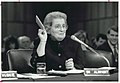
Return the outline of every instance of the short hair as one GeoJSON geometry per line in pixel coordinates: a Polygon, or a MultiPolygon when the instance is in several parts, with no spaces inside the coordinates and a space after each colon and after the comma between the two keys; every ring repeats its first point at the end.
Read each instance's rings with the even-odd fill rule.
{"type": "Polygon", "coordinates": [[[98,39],[101,38],[107,40],[107,36],[104,34],[98,34],[96,37],[96,41],[100,40],[98,39]]]}
{"type": "Polygon", "coordinates": [[[26,38],[30,40],[31,41],[30,37],[26,36],[22,36],[18,37],[18,42],[21,41],[21,40],[26,38]]]}
{"type": "Polygon", "coordinates": [[[79,31],[74,34],[74,35],[78,37],[78,36],[82,37],[86,37],[86,32],[83,30],[79,30],[79,31]]]}
{"type": "Polygon", "coordinates": [[[44,20],[44,25],[47,31],[47,33],[50,28],[51,25],[52,27],[52,23],[53,19],[58,18],[63,18],[65,20],[66,24],[67,27],[67,15],[66,14],[59,11],[53,11],[55,12],[51,12],[47,14],[44,20]]]}
{"type": "Polygon", "coordinates": [[[15,49],[18,49],[18,42],[16,37],[12,35],[10,35],[6,37],[2,40],[5,42],[5,49],[6,51],[10,50],[9,45],[14,43],[15,45],[15,49]]]}
{"type": "Polygon", "coordinates": [[[118,27],[116,26],[112,26],[112,27],[108,29],[107,33],[110,34],[110,30],[112,30],[118,33],[118,27]]]}
{"type": "Polygon", "coordinates": [[[87,32],[84,31],[84,30],[80,30],[74,34],[76,37],[80,39],[80,38],[84,38],[84,42],[87,43],[89,39],[88,36],[87,32]]]}

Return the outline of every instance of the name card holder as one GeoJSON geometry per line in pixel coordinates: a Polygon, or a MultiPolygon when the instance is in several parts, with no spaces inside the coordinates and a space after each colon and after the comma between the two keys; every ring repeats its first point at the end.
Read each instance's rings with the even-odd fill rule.
{"type": "Polygon", "coordinates": [[[87,76],[110,76],[109,69],[104,69],[92,68],[84,68],[84,75],[87,76]]]}
{"type": "Polygon", "coordinates": [[[17,76],[17,71],[2,71],[1,74],[1,79],[4,80],[11,80],[18,79],[17,76]]]}

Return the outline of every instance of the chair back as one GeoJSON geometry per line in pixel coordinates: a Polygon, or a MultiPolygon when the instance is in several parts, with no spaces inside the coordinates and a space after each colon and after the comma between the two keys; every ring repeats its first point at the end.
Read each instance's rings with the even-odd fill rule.
{"type": "Polygon", "coordinates": [[[113,53],[104,51],[98,50],[95,51],[100,55],[97,55],[96,53],[89,51],[85,51],[85,67],[88,68],[95,68],[104,67],[108,67],[108,64],[106,60],[104,59],[106,58],[108,61],[111,67],[112,65],[113,67],[113,59],[112,54],[113,53]],[[104,56],[105,58],[103,58],[104,56]],[[103,57],[102,58],[102,56],[103,56],[103,57]]]}
{"type": "Polygon", "coordinates": [[[14,70],[18,72],[19,73],[25,73],[32,72],[33,69],[32,68],[30,64],[31,54],[32,54],[32,50],[18,49],[13,49],[11,50],[10,50],[7,52],[9,64],[9,70],[14,70]]]}

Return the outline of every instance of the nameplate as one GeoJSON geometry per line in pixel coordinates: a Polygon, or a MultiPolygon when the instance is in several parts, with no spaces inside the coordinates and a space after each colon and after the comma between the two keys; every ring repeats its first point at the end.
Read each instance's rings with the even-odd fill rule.
{"type": "Polygon", "coordinates": [[[17,71],[2,71],[1,76],[2,80],[13,79],[17,79],[17,71]]]}
{"type": "Polygon", "coordinates": [[[84,75],[87,76],[110,76],[109,71],[108,69],[104,69],[92,68],[84,68],[84,75]]]}

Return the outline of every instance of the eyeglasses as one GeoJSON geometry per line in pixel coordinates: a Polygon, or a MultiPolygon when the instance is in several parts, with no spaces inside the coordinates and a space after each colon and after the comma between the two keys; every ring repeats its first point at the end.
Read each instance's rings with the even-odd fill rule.
{"type": "Polygon", "coordinates": [[[58,24],[56,26],[55,24],[55,29],[67,29],[69,27],[65,24],[62,25],[58,24]]]}

